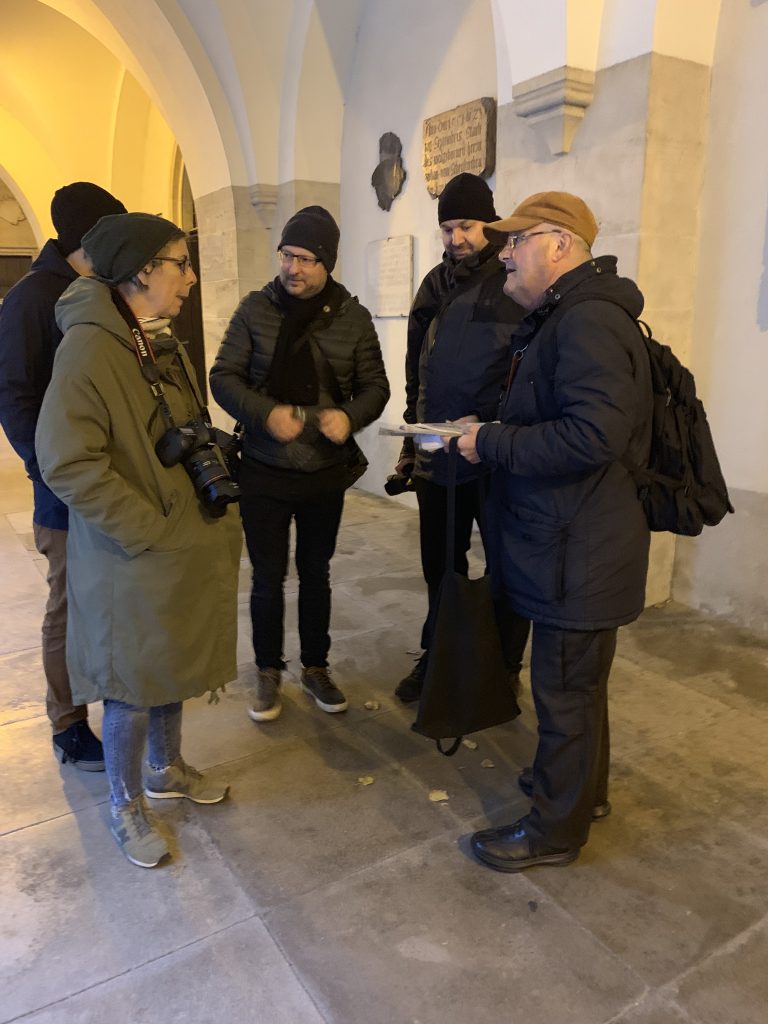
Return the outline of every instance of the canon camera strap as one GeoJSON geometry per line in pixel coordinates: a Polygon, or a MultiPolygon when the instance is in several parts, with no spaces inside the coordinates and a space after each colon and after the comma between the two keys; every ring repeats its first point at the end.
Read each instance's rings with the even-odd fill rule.
{"type": "Polygon", "coordinates": [[[142,375],[148,383],[152,394],[156,401],[162,418],[167,428],[174,428],[176,425],[165,395],[165,390],[160,377],[153,348],[150,341],[144,333],[136,317],[123,297],[117,290],[113,288],[112,295],[114,304],[130,330],[135,352],[139,363],[142,375]]]}

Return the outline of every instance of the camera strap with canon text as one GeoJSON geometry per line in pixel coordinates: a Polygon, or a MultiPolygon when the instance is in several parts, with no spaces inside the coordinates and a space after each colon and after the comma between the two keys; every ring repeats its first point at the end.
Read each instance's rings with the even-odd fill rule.
{"type": "MultiPolygon", "coordinates": [[[[152,344],[142,329],[138,320],[118,290],[112,290],[112,297],[115,305],[130,330],[134,348],[140,367],[141,372],[148,384],[151,392],[157,403],[163,421],[167,429],[175,428],[176,424],[166,398],[164,385],[161,380],[152,344]]],[[[179,358],[179,362],[189,385],[192,396],[198,404],[206,423],[211,423],[207,408],[199,401],[196,389],[190,377],[183,359],[179,358]]]]}

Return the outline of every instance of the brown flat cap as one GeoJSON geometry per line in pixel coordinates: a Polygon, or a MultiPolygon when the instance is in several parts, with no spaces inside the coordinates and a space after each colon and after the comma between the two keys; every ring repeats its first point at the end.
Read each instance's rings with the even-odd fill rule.
{"type": "Polygon", "coordinates": [[[487,238],[495,244],[504,244],[509,234],[519,232],[543,223],[550,223],[567,229],[580,237],[591,247],[599,230],[595,217],[584,201],[575,195],[565,192],[550,191],[533,194],[520,203],[509,217],[486,225],[483,230],[487,238]]]}

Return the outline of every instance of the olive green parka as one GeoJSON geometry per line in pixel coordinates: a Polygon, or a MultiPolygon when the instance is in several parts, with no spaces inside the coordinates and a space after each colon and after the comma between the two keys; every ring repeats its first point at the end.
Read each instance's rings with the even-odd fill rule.
{"type": "MultiPolygon", "coordinates": [[[[113,303],[107,285],[82,277],[68,288],[57,304],[56,315],[64,336],[56,355],[52,379],[45,396],[36,433],[36,452],[45,482],[70,509],[67,574],[68,596],[67,661],[75,704],[109,698],[140,706],[158,706],[213,691],[236,677],[237,580],[241,543],[239,516],[231,504],[223,518],[214,519],[203,509],[183,464],[166,469],[155,455],[155,445],[166,429],[148,384],[141,373],[129,330],[113,303]]],[[[181,425],[198,415],[202,404],[189,360],[174,338],[157,339],[157,362],[175,424],[181,425]]]]}

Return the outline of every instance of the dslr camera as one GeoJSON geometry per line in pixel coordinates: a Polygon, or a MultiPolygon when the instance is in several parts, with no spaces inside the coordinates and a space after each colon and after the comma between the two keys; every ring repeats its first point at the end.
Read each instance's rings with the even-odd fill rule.
{"type": "Polygon", "coordinates": [[[414,466],[414,462],[409,462],[403,465],[402,471],[389,475],[385,481],[384,488],[385,492],[390,496],[395,496],[406,493],[414,493],[414,487],[412,475],[414,466]]]}
{"type": "Polygon", "coordinates": [[[224,515],[228,504],[238,501],[240,496],[239,486],[232,478],[225,458],[220,458],[216,450],[217,445],[223,452],[235,453],[237,445],[237,438],[220,429],[213,427],[202,418],[196,418],[181,426],[174,426],[168,429],[156,444],[155,451],[163,466],[172,467],[181,463],[190,477],[196,493],[210,515],[218,518],[224,515]]]}

